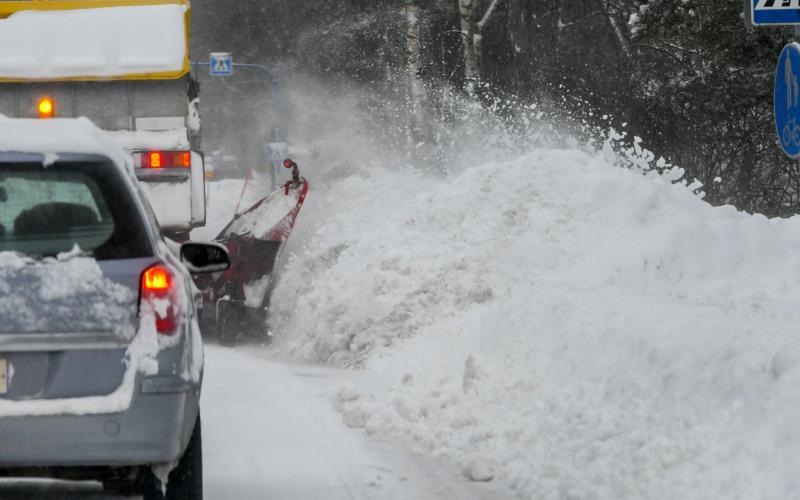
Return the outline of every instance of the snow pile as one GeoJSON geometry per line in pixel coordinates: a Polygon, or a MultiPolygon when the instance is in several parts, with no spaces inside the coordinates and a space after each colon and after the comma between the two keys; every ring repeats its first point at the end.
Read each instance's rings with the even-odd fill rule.
{"type": "Polygon", "coordinates": [[[146,73],[181,72],[186,64],[188,52],[185,23],[185,5],[153,5],[57,11],[21,11],[0,22],[0,78],[17,79],[49,79],[87,77],[118,77],[146,73]]]}
{"type": "Polygon", "coordinates": [[[774,220],[742,214],[729,207],[712,208],[683,186],[616,167],[607,156],[572,150],[540,149],[515,160],[474,166],[442,179],[378,167],[335,181],[327,191],[318,190],[307,204],[298,232],[309,236],[287,265],[272,301],[272,325],[280,347],[307,359],[366,369],[370,385],[342,389],[337,402],[349,426],[406,438],[412,445],[458,462],[469,479],[504,481],[526,498],[635,499],[696,498],[800,498],[799,462],[800,352],[800,219],[774,220]]]}
{"type": "Polygon", "coordinates": [[[0,304],[0,333],[53,332],[112,332],[119,337],[126,340],[134,338],[138,295],[133,291],[106,278],[95,260],[91,258],[77,257],[60,260],[49,258],[37,261],[12,252],[1,252],[0,257],[0,304]]]}

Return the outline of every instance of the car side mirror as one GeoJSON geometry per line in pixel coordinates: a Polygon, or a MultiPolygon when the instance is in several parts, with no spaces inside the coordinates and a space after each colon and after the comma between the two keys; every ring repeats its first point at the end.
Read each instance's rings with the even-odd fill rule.
{"type": "Polygon", "coordinates": [[[180,251],[181,260],[191,273],[211,273],[224,271],[230,268],[231,264],[227,249],[222,245],[215,243],[186,242],[182,245],[180,251]]]}

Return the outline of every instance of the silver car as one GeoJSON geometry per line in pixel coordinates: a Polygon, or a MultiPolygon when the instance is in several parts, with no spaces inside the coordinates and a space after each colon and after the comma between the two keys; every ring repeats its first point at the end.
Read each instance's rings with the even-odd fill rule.
{"type": "Polygon", "coordinates": [[[203,369],[202,343],[196,317],[200,297],[189,273],[224,271],[231,264],[223,246],[188,242],[181,246],[162,238],[154,216],[129,169],[100,154],[43,154],[0,152],[0,477],[43,477],[70,480],[98,480],[110,491],[126,494],[141,493],[145,499],[202,499],[202,454],[199,404],[203,369]]]}

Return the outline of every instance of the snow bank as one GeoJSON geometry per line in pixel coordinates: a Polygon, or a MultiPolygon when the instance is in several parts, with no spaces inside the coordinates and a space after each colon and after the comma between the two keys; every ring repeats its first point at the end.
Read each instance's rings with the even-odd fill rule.
{"type": "Polygon", "coordinates": [[[184,9],[183,5],[162,5],[158,6],[139,6],[57,11],[21,11],[0,22],[0,78],[23,79],[50,79],[84,77],[118,77],[137,74],[183,71],[187,56],[187,47],[184,9]]]}
{"type": "Polygon", "coordinates": [[[372,385],[342,389],[337,402],[349,426],[406,438],[411,445],[458,462],[469,479],[507,482],[526,499],[800,498],[800,434],[795,415],[800,403],[800,307],[800,219],[774,220],[742,214],[730,207],[712,208],[684,187],[613,166],[603,155],[567,150],[536,150],[516,160],[475,166],[442,179],[378,168],[339,180],[309,200],[300,223],[308,237],[289,262],[272,300],[272,325],[280,348],[310,360],[365,368],[372,385]]]}

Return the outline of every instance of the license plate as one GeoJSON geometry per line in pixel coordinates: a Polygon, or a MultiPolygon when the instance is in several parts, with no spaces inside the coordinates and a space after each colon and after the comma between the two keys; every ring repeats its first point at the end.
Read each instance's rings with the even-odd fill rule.
{"type": "Polygon", "coordinates": [[[6,359],[0,358],[0,395],[8,393],[8,362],[6,359]]]}

